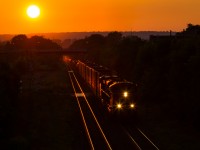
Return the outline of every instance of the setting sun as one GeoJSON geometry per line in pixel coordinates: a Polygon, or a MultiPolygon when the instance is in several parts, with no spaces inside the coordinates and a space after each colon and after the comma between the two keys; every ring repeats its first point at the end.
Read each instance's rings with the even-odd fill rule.
{"type": "Polygon", "coordinates": [[[196,24],[200,24],[200,18],[199,20],[200,13],[199,8],[200,4],[200,0],[162,0],[164,1],[156,0],[103,0],[99,1],[91,0],[74,0],[70,1],[66,0],[58,0],[60,1],[52,0],[7,0],[1,1],[0,10],[0,17],[1,23],[0,34],[36,33],[80,32],[87,31],[85,32],[96,31],[171,31],[181,31],[189,23],[196,24]]]}
{"type": "Polygon", "coordinates": [[[40,10],[38,6],[34,5],[30,5],[27,9],[27,15],[31,18],[37,18],[40,14],[40,10]]]}

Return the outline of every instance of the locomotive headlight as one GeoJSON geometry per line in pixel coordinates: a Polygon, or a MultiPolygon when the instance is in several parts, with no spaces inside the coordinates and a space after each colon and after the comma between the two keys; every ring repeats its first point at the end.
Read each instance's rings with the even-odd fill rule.
{"type": "Polygon", "coordinates": [[[123,95],[125,98],[128,97],[128,92],[124,92],[123,95]]]}
{"type": "Polygon", "coordinates": [[[121,104],[117,104],[117,108],[120,109],[122,108],[122,105],[121,104]]]}
{"type": "Polygon", "coordinates": [[[132,108],[135,108],[135,105],[134,104],[130,104],[131,109],[132,108]]]}

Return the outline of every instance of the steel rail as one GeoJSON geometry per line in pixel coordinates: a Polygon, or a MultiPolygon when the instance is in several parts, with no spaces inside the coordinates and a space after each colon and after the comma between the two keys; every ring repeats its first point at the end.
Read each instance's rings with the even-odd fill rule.
{"type": "Polygon", "coordinates": [[[73,71],[72,74],[73,74],[76,81],[80,89],[87,104],[90,110],[90,111],[92,114],[99,129],[100,130],[103,137],[109,149],[112,150],[111,146],[106,137],[100,125],[98,120],[95,115],[90,105],[84,92],[77,79],[73,71]]]}
{"type": "MultiPolygon", "coordinates": [[[[110,150],[112,150],[111,146],[108,141],[103,131],[103,130],[100,125],[99,122],[96,117],[89,103],[83,90],[79,83],[79,82],[70,66],[68,65],[66,66],[70,69],[67,70],[69,70],[68,73],[70,77],[71,82],[72,82],[72,78],[70,74],[72,74],[74,78],[75,79],[78,86],[79,86],[79,90],[80,89],[83,96],[89,108],[91,113],[92,113],[93,118],[94,118],[97,125],[107,145],[109,149],[110,150]]],[[[85,125],[86,130],[91,146],[92,149],[94,149],[94,145],[93,143],[90,135],[89,132],[85,119],[83,112],[81,108],[81,106],[78,99],[77,93],[75,89],[74,85],[73,83],[73,88],[75,93],[75,97],[76,96],[80,111],[81,111],[81,115],[83,116],[84,127],[85,125]]]]}
{"type": "Polygon", "coordinates": [[[130,134],[125,128],[121,126],[121,127],[131,140],[137,147],[139,150],[142,150],[140,146],[139,145],[130,134]]]}
{"type": "MultiPolygon", "coordinates": [[[[125,127],[121,125],[121,127],[132,141],[133,141],[138,148],[139,150],[143,150],[142,149],[139,145],[134,139],[128,131],[129,130],[125,129],[125,127]]],[[[137,126],[136,128],[137,132],[138,130],[140,134],[144,137],[146,138],[144,139],[146,139],[152,144],[150,145],[154,145],[153,146],[156,150],[160,150],[159,149],[150,139],[150,138],[146,137],[148,136],[144,134],[145,133],[141,131],[141,128],[140,130],[137,126]]]]}
{"type": "Polygon", "coordinates": [[[72,71],[68,71],[68,72],[72,86],[74,91],[75,95],[79,108],[82,118],[84,125],[87,135],[87,136],[89,140],[90,145],[92,150],[96,150],[94,149],[94,145],[91,138],[87,125],[83,112],[79,101],[78,97],[76,93],[77,93],[73,82],[72,79],[71,75],[69,74],[73,72],[72,71]]]}
{"type": "Polygon", "coordinates": [[[149,142],[158,150],[160,149],[144,134],[144,132],[142,132],[138,127],[137,129],[149,142]]]}

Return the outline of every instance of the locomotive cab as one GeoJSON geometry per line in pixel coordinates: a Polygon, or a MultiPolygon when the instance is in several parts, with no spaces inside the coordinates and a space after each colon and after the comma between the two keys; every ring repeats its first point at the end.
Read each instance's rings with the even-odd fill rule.
{"type": "Polygon", "coordinates": [[[99,78],[100,82],[100,85],[101,89],[100,87],[101,91],[100,94],[103,105],[107,108],[108,108],[109,111],[111,105],[110,106],[110,101],[112,96],[111,92],[109,88],[109,86],[113,81],[114,79],[118,79],[118,76],[114,75],[104,75],[99,78]]]}
{"type": "Polygon", "coordinates": [[[110,111],[115,112],[130,112],[135,110],[135,106],[134,91],[134,84],[130,82],[125,82],[125,81],[123,82],[116,82],[112,83],[109,87],[110,95],[110,100],[109,107],[111,108],[110,111]]]}

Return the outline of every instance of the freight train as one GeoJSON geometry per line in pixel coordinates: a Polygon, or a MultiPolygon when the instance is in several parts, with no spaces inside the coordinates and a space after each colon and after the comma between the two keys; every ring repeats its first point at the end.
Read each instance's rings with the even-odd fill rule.
{"type": "Polygon", "coordinates": [[[127,112],[125,113],[135,112],[136,108],[135,93],[134,93],[136,88],[135,84],[119,77],[115,72],[107,68],[88,61],[85,61],[70,59],[70,63],[75,67],[77,71],[81,76],[88,84],[91,88],[94,94],[101,100],[104,107],[108,113],[113,114],[121,112],[127,112]]]}

